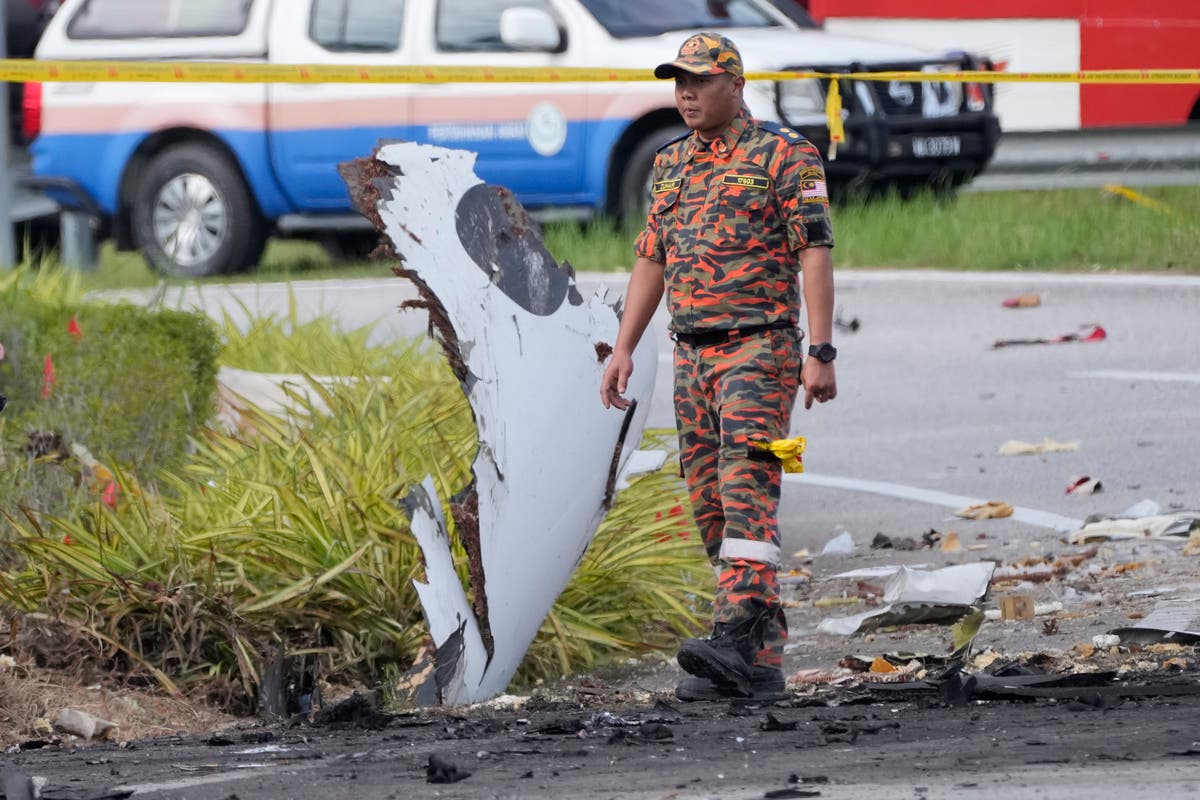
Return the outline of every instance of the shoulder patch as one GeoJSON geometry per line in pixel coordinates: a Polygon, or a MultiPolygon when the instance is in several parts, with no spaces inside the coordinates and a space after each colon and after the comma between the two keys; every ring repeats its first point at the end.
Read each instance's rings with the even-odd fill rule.
{"type": "Polygon", "coordinates": [[[757,123],[760,129],[774,134],[793,144],[806,143],[807,139],[800,132],[779,123],[767,121],[758,120],[757,123]]]}
{"type": "Polygon", "coordinates": [[[683,133],[682,133],[661,145],[657,150],[657,152],[661,152],[670,146],[685,139],[691,135],[692,131],[690,129],[683,133]]]}

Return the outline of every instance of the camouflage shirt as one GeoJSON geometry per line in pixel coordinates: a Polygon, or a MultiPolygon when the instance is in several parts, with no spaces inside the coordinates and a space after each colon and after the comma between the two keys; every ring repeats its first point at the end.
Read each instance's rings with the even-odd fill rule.
{"type": "Polygon", "coordinates": [[[665,264],[666,291],[672,331],[680,332],[737,328],[783,321],[797,322],[800,299],[797,281],[798,251],[809,246],[832,246],[834,242],[822,161],[815,147],[795,131],[739,115],[721,136],[706,144],[693,132],[660,148],[654,164],[651,205],[646,227],[635,242],[635,254],[665,264]]]}

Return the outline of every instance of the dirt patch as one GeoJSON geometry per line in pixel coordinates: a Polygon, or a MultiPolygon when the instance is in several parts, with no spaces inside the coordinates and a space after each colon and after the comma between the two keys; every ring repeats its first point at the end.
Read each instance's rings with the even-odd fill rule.
{"type": "Polygon", "coordinates": [[[62,737],[52,729],[52,721],[62,709],[73,708],[119,725],[118,739],[133,740],[170,735],[189,735],[218,730],[235,723],[237,719],[223,713],[201,699],[169,696],[161,692],[141,688],[108,686],[97,683],[83,683],[77,675],[67,671],[18,666],[0,668],[0,747],[27,745],[31,742],[53,743],[62,737]]]}

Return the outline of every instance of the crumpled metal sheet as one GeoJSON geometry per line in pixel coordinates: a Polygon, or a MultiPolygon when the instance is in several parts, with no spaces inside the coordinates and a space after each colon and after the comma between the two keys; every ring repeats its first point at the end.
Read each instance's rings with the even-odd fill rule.
{"type": "Polygon", "coordinates": [[[453,567],[446,522],[431,480],[427,479],[407,499],[414,534],[424,553],[426,581],[416,585],[440,661],[436,672],[439,698],[446,703],[477,702],[500,694],[509,683],[548,611],[581,559],[611,500],[623,467],[639,441],[654,380],[657,349],[649,331],[634,354],[636,368],[627,395],[640,402],[628,412],[604,409],[598,398],[602,369],[617,335],[619,308],[600,293],[586,299],[579,294],[570,265],[559,265],[542,246],[539,232],[509,191],[483,183],[474,173],[475,154],[408,142],[382,145],[373,159],[342,166],[342,172],[361,211],[381,227],[404,268],[397,271],[417,284],[433,335],[441,343],[467,395],[477,423],[480,446],[473,465],[474,483],[451,503],[457,530],[470,557],[469,597],[453,567]]]}
{"type": "Polygon", "coordinates": [[[901,567],[890,577],[885,587],[882,606],[862,614],[824,619],[818,626],[820,632],[847,636],[887,625],[952,622],[961,618],[987,594],[995,566],[995,562],[978,562],[947,567],[933,571],[901,567]]]}

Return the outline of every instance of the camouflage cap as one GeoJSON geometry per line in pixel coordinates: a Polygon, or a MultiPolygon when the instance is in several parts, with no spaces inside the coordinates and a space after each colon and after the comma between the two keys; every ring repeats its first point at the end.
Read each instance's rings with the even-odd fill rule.
{"type": "Polygon", "coordinates": [[[700,75],[729,74],[735,76],[742,76],[744,71],[741,56],[735,44],[727,37],[711,32],[703,32],[691,36],[683,42],[674,61],[658,65],[654,71],[655,77],[661,79],[673,78],[680,70],[700,75]]]}

